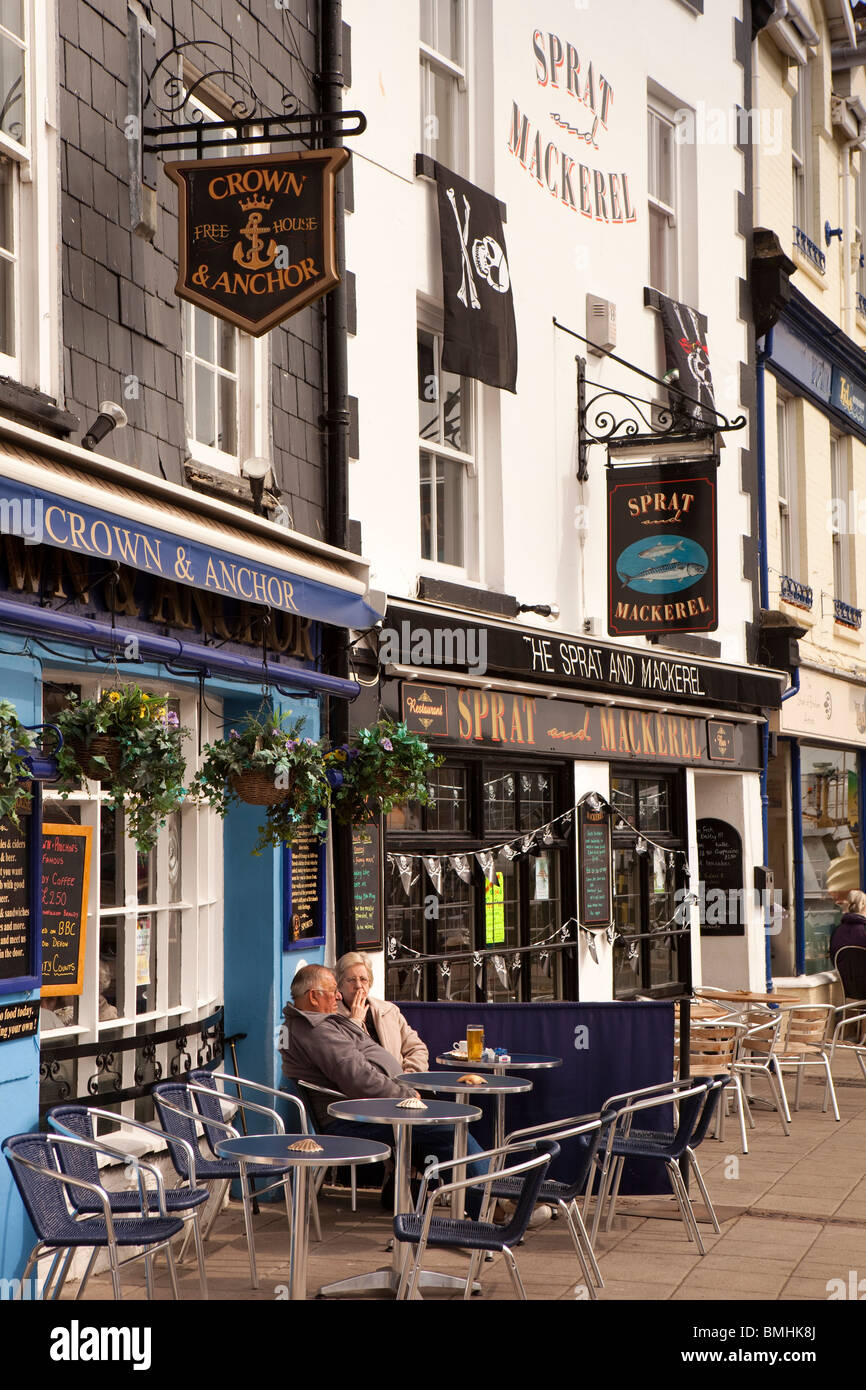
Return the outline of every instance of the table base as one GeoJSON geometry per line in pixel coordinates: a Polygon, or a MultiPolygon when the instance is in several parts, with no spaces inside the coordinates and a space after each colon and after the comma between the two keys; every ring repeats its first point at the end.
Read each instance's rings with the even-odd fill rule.
{"type": "MultiPolygon", "coordinates": [[[[369,1273],[351,1277],[323,1287],[319,1291],[317,1297],[324,1298],[334,1295],[378,1291],[387,1291],[396,1295],[400,1281],[400,1275],[390,1266],[369,1273]]],[[[458,1277],[430,1271],[421,1271],[418,1283],[420,1289],[436,1288],[464,1292],[466,1281],[458,1277]]],[[[475,1281],[472,1288],[472,1294],[481,1293],[481,1284],[475,1281]]]]}

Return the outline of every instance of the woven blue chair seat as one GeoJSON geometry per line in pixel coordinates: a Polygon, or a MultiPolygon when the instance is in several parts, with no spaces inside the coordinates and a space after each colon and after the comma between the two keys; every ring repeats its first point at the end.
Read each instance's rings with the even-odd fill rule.
{"type": "MultiPolygon", "coordinates": [[[[189,1188],[166,1189],[164,1194],[166,1210],[168,1214],[178,1211],[184,1211],[207,1202],[210,1193],[205,1189],[196,1189],[191,1192],[189,1188]]],[[[112,1213],[141,1215],[141,1205],[139,1189],[125,1191],[108,1191],[112,1213]]],[[[72,1197],[78,1212],[102,1214],[102,1204],[94,1194],[81,1192],[72,1197]]],[[[151,1189],[146,1192],[149,1213],[158,1213],[158,1193],[151,1189]]]]}
{"type": "MultiPolygon", "coordinates": [[[[536,1200],[540,1203],[547,1203],[570,1202],[577,1194],[573,1185],[554,1180],[548,1180],[542,1183],[536,1200]]],[[[492,1185],[491,1191],[494,1196],[513,1200],[521,1191],[522,1184],[520,1178],[506,1178],[492,1185]]]]}
{"type": "MultiPolygon", "coordinates": [[[[148,1218],[128,1219],[121,1216],[113,1219],[114,1234],[117,1245],[126,1247],[142,1245],[145,1234],[149,1243],[169,1239],[183,1232],[184,1224],[179,1218],[148,1218]]],[[[107,1244],[106,1224],[103,1217],[90,1217],[82,1221],[71,1220],[65,1229],[43,1237],[48,1243],[64,1246],[87,1246],[107,1244]]]]}
{"type": "MultiPolygon", "coordinates": [[[[444,1217],[434,1217],[431,1224],[429,1237],[427,1243],[428,1247],[494,1250],[502,1250],[504,1243],[502,1235],[506,1228],[475,1221],[465,1221],[444,1217]]],[[[411,1213],[397,1215],[394,1219],[394,1232],[397,1239],[404,1242],[417,1242],[420,1238],[424,1217],[411,1213]]],[[[517,1179],[517,1191],[522,1183],[517,1179]]]]}

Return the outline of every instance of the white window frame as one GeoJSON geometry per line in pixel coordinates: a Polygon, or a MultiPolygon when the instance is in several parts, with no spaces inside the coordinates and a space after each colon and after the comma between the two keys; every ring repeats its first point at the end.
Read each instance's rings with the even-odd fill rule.
{"type": "MultiPolygon", "coordinates": [[[[206,364],[216,377],[234,375],[237,382],[235,396],[236,450],[232,453],[203,443],[195,437],[195,399],[194,374],[196,361],[194,327],[194,316],[199,307],[184,301],[183,311],[184,399],[188,456],[194,461],[215,471],[240,476],[243,461],[251,457],[262,457],[272,460],[272,444],[270,435],[269,386],[270,353],[267,333],[257,339],[235,327],[235,372],[231,374],[212,362],[206,364]]],[[[215,106],[210,106],[198,96],[188,96],[184,106],[185,113],[190,106],[201,112],[205,121],[220,120],[220,113],[215,106]]],[[[230,157],[234,150],[221,145],[212,155],[230,157]]],[[[238,155],[246,154],[247,148],[239,143],[238,155]]],[[[259,152],[267,153],[269,146],[256,146],[259,152]]]]}
{"type": "MultiPolygon", "coordinates": [[[[477,426],[480,403],[478,385],[471,378],[461,378],[464,407],[464,449],[459,450],[440,442],[422,437],[419,430],[419,543],[420,563],[425,573],[452,578],[458,577],[471,578],[476,572],[478,560],[478,485],[476,461],[478,455],[477,426]],[[422,453],[441,460],[461,469],[462,564],[452,564],[423,555],[422,515],[420,498],[422,453]]],[[[425,306],[425,311],[419,310],[416,337],[423,333],[433,336],[435,342],[437,381],[441,380],[441,361],[443,330],[441,318],[425,306]]],[[[431,514],[431,534],[435,536],[437,519],[434,502],[431,514]]],[[[439,417],[441,422],[443,403],[439,400],[439,417]]],[[[435,483],[432,489],[435,499],[435,483]]]]}
{"type": "Polygon", "coordinates": [[[814,167],[812,141],[812,125],[811,114],[812,94],[811,69],[808,63],[797,68],[797,87],[791,98],[792,193],[793,224],[813,241],[814,221],[812,203],[814,167]]]}
{"type": "Polygon", "coordinates": [[[780,569],[782,574],[800,583],[805,583],[799,515],[800,474],[797,441],[797,424],[794,399],[777,392],[776,414],[777,428],[778,499],[780,548],[780,569]]]}
{"type": "Polygon", "coordinates": [[[648,160],[647,181],[649,211],[648,220],[651,239],[653,220],[665,222],[667,230],[664,240],[664,284],[652,284],[652,242],[648,249],[648,277],[651,287],[672,298],[679,298],[680,266],[680,171],[679,148],[675,136],[676,127],[671,113],[650,96],[647,108],[647,156],[648,160]],[[673,204],[665,202],[653,191],[654,159],[659,160],[660,144],[654,137],[654,131],[663,126],[669,128],[671,157],[670,181],[674,199],[673,204]]]}
{"type": "Polygon", "coordinates": [[[857,607],[856,591],[855,548],[852,543],[851,522],[848,504],[853,492],[851,442],[850,437],[830,433],[831,498],[840,500],[835,507],[836,515],[847,518],[845,528],[832,531],[834,598],[852,607],[857,607]]]}
{"type": "Polygon", "coordinates": [[[460,175],[468,176],[469,170],[467,103],[468,36],[467,23],[467,0],[458,0],[459,9],[457,29],[458,49],[458,61],[438,46],[436,28],[439,13],[433,4],[433,44],[419,39],[420,76],[420,150],[460,175]],[[435,99],[435,80],[437,76],[448,83],[451,128],[454,133],[454,149],[441,149],[435,99]]]}
{"type": "MultiPolygon", "coordinates": [[[[134,842],[124,835],[117,843],[117,854],[123,853],[124,904],[103,906],[101,898],[101,809],[108,796],[99,783],[88,782],[65,801],[48,787],[43,798],[43,821],[61,824],[69,820],[65,807],[80,807],[81,824],[92,828],[92,852],[87,911],[83,992],[78,996],[60,996],[61,1005],[77,1003],[77,1021],[67,1026],[42,1031],[45,1040],[82,1044],[98,1042],[113,1030],[124,1039],[134,1037],[143,1023],[150,1034],[209,1017],[223,1004],[223,830],[220,818],[212,809],[185,801],[177,814],[181,823],[179,896],[167,897],[169,828],[160,830],[155,850],[157,891],[156,902],[138,901],[137,854],[134,842]],[[122,968],[116,980],[118,1017],[99,1022],[100,948],[103,926],[116,924],[122,948],[122,968]],[[156,989],[153,1009],[136,1013],[136,927],[142,917],[149,917],[156,936],[156,989]],[[169,929],[171,915],[179,912],[180,968],[177,979],[170,979],[169,929]]],[[[213,698],[201,704],[195,691],[156,680],[142,680],[142,686],[179,702],[180,723],[191,731],[183,746],[190,779],[201,762],[195,750],[222,734],[222,709],[213,698]]],[[[83,697],[96,696],[113,682],[75,671],[53,669],[45,673],[46,681],[79,685],[83,697]]],[[[83,1094],[96,1066],[93,1057],[62,1065],[78,1072],[69,1076],[75,1094],[83,1094]]],[[[122,1089],[135,1084],[136,1049],[116,1054],[122,1089]]],[[[167,1077],[173,1052],[167,1043],[157,1048],[156,1060],[167,1077]]],[[[136,1101],[122,1102],[122,1113],[134,1115],[136,1101]]]]}
{"type": "Polygon", "coordinates": [[[60,297],[58,168],[59,152],[55,55],[57,30],[55,0],[24,0],[24,39],[2,30],[3,39],[24,50],[25,100],[21,142],[0,131],[0,154],[12,167],[14,252],[2,258],[14,261],[14,302],[15,336],[14,353],[0,353],[0,374],[58,400],[60,396],[60,336],[57,331],[57,307],[60,297]]]}

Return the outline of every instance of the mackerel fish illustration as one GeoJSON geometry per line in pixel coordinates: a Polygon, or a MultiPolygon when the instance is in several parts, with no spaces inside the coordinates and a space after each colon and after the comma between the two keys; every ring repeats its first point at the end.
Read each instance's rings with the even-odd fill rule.
{"type": "Polygon", "coordinates": [[[632,585],[637,581],[644,583],[653,583],[689,579],[694,581],[706,572],[706,566],[695,562],[669,562],[662,565],[651,567],[630,576],[621,575],[622,582],[627,586],[632,585]]]}
{"type": "Polygon", "coordinates": [[[680,540],[676,542],[667,544],[662,542],[658,542],[648,548],[638,552],[639,558],[649,560],[664,557],[679,549],[683,546],[684,542],[680,540]]]}

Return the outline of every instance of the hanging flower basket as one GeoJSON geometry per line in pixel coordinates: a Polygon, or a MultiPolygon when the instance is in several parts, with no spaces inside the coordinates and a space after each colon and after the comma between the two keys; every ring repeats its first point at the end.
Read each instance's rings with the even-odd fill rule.
{"type": "Polygon", "coordinates": [[[352,744],[330,751],[325,758],[326,774],[331,785],[331,805],[335,817],[341,824],[361,824],[411,801],[426,804],[432,799],[428,783],[429,774],[441,761],[417,735],[409,731],[404,723],[384,718],[371,727],[359,730],[354,736],[352,744]]]}
{"type": "Polygon", "coordinates": [[[140,853],[146,853],[154,847],[160,827],[183,802],[186,767],[182,752],[182,738],[188,731],[180,727],[177,715],[168,706],[168,696],[153,695],[132,684],[103,692],[99,699],[80,700],[73,694],[55,719],[65,741],[57,754],[58,771],[62,781],[60,794],[66,796],[86,778],[101,782],[108,795],[108,809],[124,811],[126,833],[135,841],[140,853]]]}
{"type": "Polygon", "coordinates": [[[10,701],[0,699],[0,820],[8,819],[15,825],[19,824],[19,815],[29,813],[31,806],[31,792],[30,767],[27,755],[37,745],[34,736],[18,719],[15,707],[10,701]]]}
{"type": "Polygon", "coordinates": [[[286,728],[283,718],[267,713],[264,718],[248,718],[241,728],[230,728],[227,738],[205,745],[203,763],[192,784],[191,793],[197,800],[208,802],[223,818],[232,804],[240,802],[267,807],[267,823],[259,828],[259,838],[253,853],[260,853],[265,847],[292,844],[302,827],[318,835],[327,828],[327,811],[330,789],[324,773],[322,748],[313,740],[302,736],[303,719],[286,728]]]}
{"type": "Polygon", "coordinates": [[[71,755],[89,780],[111,782],[117,775],[122,761],[122,750],[115,736],[97,735],[88,743],[71,737],[68,744],[71,755]]]}
{"type": "Polygon", "coordinates": [[[232,788],[240,800],[247,804],[262,806],[274,806],[287,799],[289,788],[276,786],[273,772],[247,770],[233,775],[230,780],[232,788]]]}

